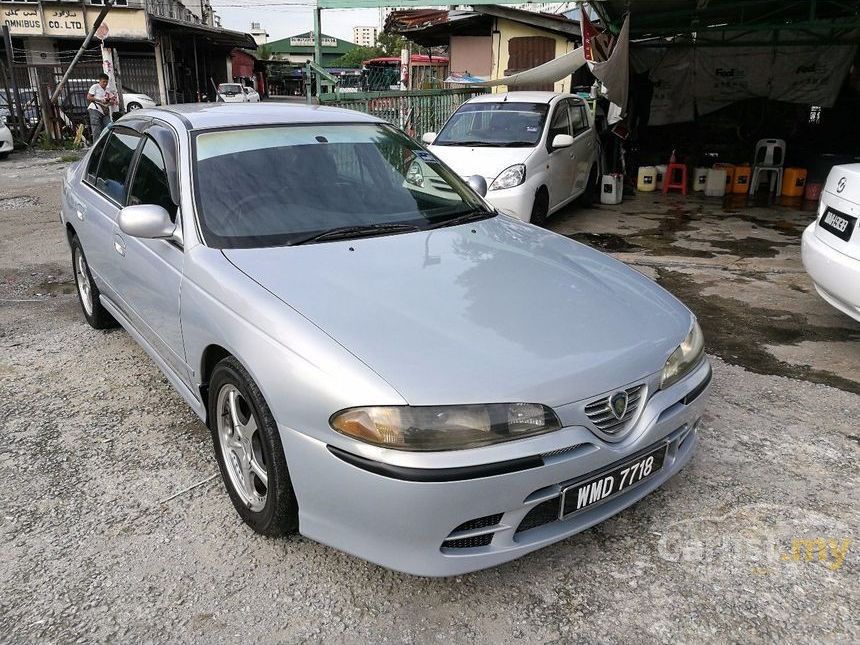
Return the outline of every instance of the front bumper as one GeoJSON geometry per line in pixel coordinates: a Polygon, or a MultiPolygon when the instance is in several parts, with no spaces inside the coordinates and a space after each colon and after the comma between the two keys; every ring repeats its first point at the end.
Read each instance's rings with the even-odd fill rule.
{"type": "MultiPolygon", "coordinates": [[[[526,222],[530,221],[533,206],[535,197],[535,189],[527,182],[519,186],[507,189],[488,191],[485,197],[487,201],[500,211],[518,218],[526,222]]],[[[491,178],[488,183],[492,182],[491,178]]]]}
{"type": "Polygon", "coordinates": [[[801,251],[803,264],[821,297],[831,305],[856,320],[860,321],[860,261],[850,257],[829,246],[817,237],[815,230],[818,222],[812,222],[803,233],[801,251]]]}
{"type": "Polygon", "coordinates": [[[415,575],[438,576],[458,575],[509,561],[589,528],[638,501],[677,473],[690,460],[698,440],[696,428],[709,394],[711,369],[706,360],[688,377],[665,392],[658,392],[646,403],[635,428],[624,440],[614,443],[603,441],[585,427],[569,427],[557,432],[557,449],[523,457],[539,461],[516,471],[468,478],[460,474],[419,479],[405,474],[382,474],[340,458],[323,442],[282,426],[281,436],[299,506],[299,525],[302,535],[383,566],[415,575]],[[660,473],[618,495],[561,521],[556,516],[561,490],[571,482],[664,442],[670,444],[667,459],[660,473]]]}

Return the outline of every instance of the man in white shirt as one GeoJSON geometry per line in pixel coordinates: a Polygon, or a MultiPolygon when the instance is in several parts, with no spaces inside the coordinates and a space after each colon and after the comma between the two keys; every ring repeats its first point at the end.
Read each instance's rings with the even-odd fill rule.
{"type": "Polygon", "coordinates": [[[114,100],[106,90],[108,82],[108,76],[103,73],[99,75],[97,83],[92,85],[87,94],[88,108],[88,114],[92,132],[92,139],[94,143],[102,131],[111,121],[110,113],[112,104],[114,100]]]}

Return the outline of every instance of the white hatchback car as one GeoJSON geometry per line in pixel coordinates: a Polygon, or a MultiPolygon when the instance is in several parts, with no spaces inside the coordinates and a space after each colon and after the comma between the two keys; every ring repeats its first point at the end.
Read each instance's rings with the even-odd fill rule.
{"type": "Polygon", "coordinates": [[[598,178],[598,143],[592,114],[583,100],[574,95],[549,92],[510,92],[478,96],[461,105],[438,133],[426,133],[422,138],[434,154],[463,177],[481,175],[488,184],[487,201],[500,210],[528,222],[542,224],[549,215],[577,198],[588,204],[593,198],[598,178]]]}
{"type": "Polygon", "coordinates": [[[5,124],[0,123],[0,159],[5,159],[12,151],[14,147],[13,144],[13,140],[11,132],[5,124]]]}
{"type": "Polygon", "coordinates": [[[243,85],[239,83],[223,83],[217,86],[217,101],[232,103],[260,102],[260,94],[254,89],[243,85]]]}
{"type": "Polygon", "coordinates": [[[804,266],[815,284],[815,288],[825,301],[860,322],[860,231],[857,226],[860,219],[860,163],[833,167],[821,195],[817,219],[807,227],[802,237],[802,258],[804,266]]]}

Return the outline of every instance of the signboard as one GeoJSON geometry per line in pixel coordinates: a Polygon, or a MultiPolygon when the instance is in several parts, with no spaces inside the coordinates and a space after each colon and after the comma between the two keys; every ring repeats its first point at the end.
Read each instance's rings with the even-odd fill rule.
{"type": "Polygon", "coordinates": [[[51,36],[77,36],[84,37],[87,32],[84,17],[83,10],[80,8],[65,6],[43,6],[43,16],[44,34],[51,36]]]}
{"type": "MultiPolygon", "coordinates": [[[[290,47],[314,47],[315,42],[313,37],[290,37],[290,47]]],[[[336,38],[323,36],[321,39],[321,47],[337,47],[337,42],[336,38]]]]}
{"type": "Polygon", "coordinates": [[[32,5],[28,6],[20,6],[4,8],[0,8],[0,24],[6,25],[9,29],[10,33],[14,35],[42,35],[42,19],[38,5],[32,5]]]}

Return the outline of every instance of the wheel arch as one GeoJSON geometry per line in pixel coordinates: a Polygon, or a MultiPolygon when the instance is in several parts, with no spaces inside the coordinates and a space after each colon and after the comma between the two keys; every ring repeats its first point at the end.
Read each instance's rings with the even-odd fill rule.
{"type": "Polygon", "coordinates": [[[201,355],[199,365],[200,367],[199,390],[206,414],[208,423],[208,388],[212,373],[217,365],[222,359],[236,355],[221,345],[215,343],[211,343],[205,347],[201,355]]]}

